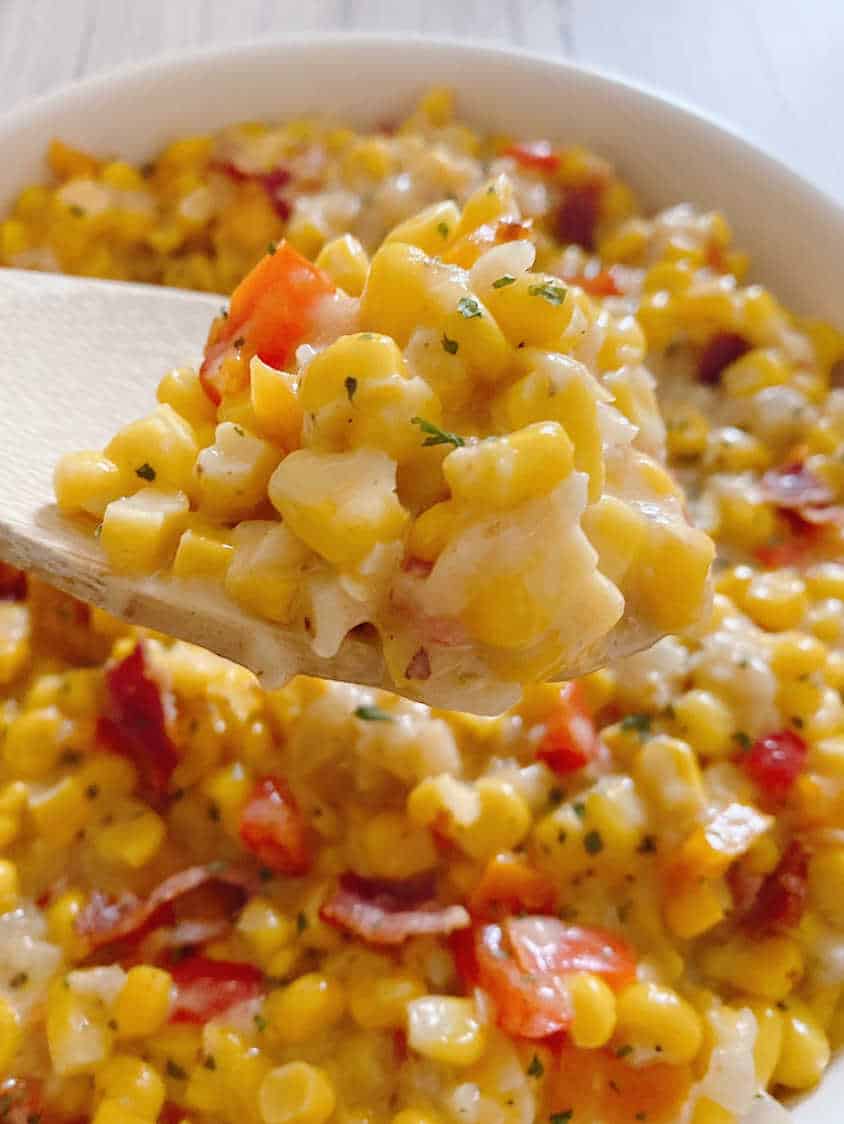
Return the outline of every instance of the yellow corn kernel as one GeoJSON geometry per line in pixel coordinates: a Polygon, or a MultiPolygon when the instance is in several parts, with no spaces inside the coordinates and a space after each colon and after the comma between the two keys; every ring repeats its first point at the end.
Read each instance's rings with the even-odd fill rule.
{"type": "Polygon", "coordinates": [[[666,419],[667,448],[671,457],[682,459],[696,457],[702,454],[706,448],[709,431],[709,423],[701,411],[691,406],[670,414],[666,419]]]}
{"type": "Polygon", "coordinates": [[[754,1046],[754,1059],[758,1085],[764,1090],[770,1083],[781,1052],[784,1034],[783,1015],[774,1005],[753,1000],[748,1005],[756,1018],[757,1030],[754,1046]]]}
{"type": "Polygon", "coordinates": [[[616,1003],[614,993],[600,977],[588,972],[578,972],[567,976],[566,981],[572,1007],[572,1019],[570,1034],[575,1045],[581,1048],[597,1048],[605,1045],[614,1032],[616,1020],[616,1003]]]}
{"type": "Polygon", "coordinates": [[[697,753],[705,757],[727,757],[736,749],[733,738],[735,724],[731,711],[723,701],[711,692],[700,689],[694,689],[685,693],[672,703],[673,719],[678,734],[691,744],[697,753]]]}
{"type": "Polygon", "coordinates": [[[26,711],[14,719],[8,727],[3,745],[3,756],[5,764],[12,774],[23,779],[40,780],[45,778],[56,766],[72,729],[71,724],[54,705],[26,711]]]}
{"type": "Polygon", "coordinates": [[[292,377],[288,372],[276,370],[263,362],[257,355],[250,362],[250,404],[258,434],[289,452],[300,446],[303,414],[301,405],[298,400],[292,377]]]}
{"type": "Polygon", "coordinates": [[[834,562],[826,562],[817,564],[807,569],[804,575],[807,590],[813,601],[831,598],[844,599],[844,563],[834,562]]]}
{"type": "Polygon", "coordinates": [[[200,510],[214,519],[231,522],[249,517],[258,505],[265,499],[268,482],[280,458],[280,449],[232,421],[225,421],[217,426],[214,444],[203,449],[196,460],[195,470],[200,510]]]}
{"type": "Polygon", "coordinates": [[[652,1051],[669,1064],[681,1065],[691,1062],[697,1054],[703,1041],[703,1030],[701,1020],[695,1009],[672,989],[650,982],[637,982],[624,989],[616,998],[617,1019],[615,1036],[619,1043],[652,1051]]]}
{"type": "Polygon", "coordinates": [[[376,877],[400,880],[434,868],[437,862],[437,851],[430,833],[426,828],[415,825],[401,812],[388,810],[376,814],[369,820],[364,829],[364,848],[370,873],[376,877]]]}
{"type": "Polygon", "coordinates": [[[0,788],[0,849],[6,848],[20,835],[22,815],[27,806],[28,800],[28,788],[23,782],[15,781],[7,784],[0,788]]]}
{"type": "Polygon", "coordinates": [[[803,619],[809,606],[805,583],[796,575],[780,571],[758,574],[753,577],[740,605],[759,627],[778,632],[797,627],[803,619]]]}
{"type": "Polygon", "coordinates": [[[113,1032],[107,1024],[109,1017],[108,1009],[97,997],[75,992],[68,977],[56,977],[51,984],[47,995],[46,1026],[47,1042],[54,1071],[59,1077],[92,1072],[110,1055],[113,1042],[113,1032]]]}
{"type": "Polygon", "coordinates": [[[657,735],[646,742],[635,759],[633,773],[637,787],[646,797],[651,804],[665,814],[674,817],[695,818],[702,812],[704,805],[704,795],[701,775],[694,752],[687,742],[664,735],[657,735]]]}
{"type": "Polygon", "coordinates": [[[302,569],[309,556],[307,548],[282,524],[276,521],[255,520],[241,522],[233,532],[234,552],[225,576],[225,589],[230,596],[250,612],[285,624],[292,618],[295,600],[301,581],[302,569]]]}
{"type": "Polygon", "coordinates": [[[392,229],[385,239],[385,243],[400,242],[414,245],[431,257],[441,256],[455,237],[460,221],[460,212],[456,204],[450,200],[444,200],[431,205],[392,229]]]}
{"type": "Polygon", "coordinates": [[[589,499],[593,502],[600,496],[604,481],[603,447],[597,406],[606,396],[606,392],[584,366],[566,355],[552,355],[524,348],[518,353],[520,366],[527,369],[527,373],[509,387],[493,407],[502,429],[518,430],[540,421],[555,421],[562,425],[573,444],[574,468],[589,475],[589,499]]]}
{"type": "Polygon", "coordinates": [[[268,1032],[282,1044],[291,1044],[305,1042],[325,1032],[341,1018],[345,1010],[346,1000],[344,988],[338,980],[319,973],[313,972],[301,976],[285,987],[271,992],[264,1005],[264,1015],[268,1023],[268,1032]]]}
{"type": "Polygon", "coordinates": [[[819,1081],[830,1060],[830,1047],[826,1036],[813,1017],[808,1007],[804,1003],[790,998],[783,1016],[783,1036],[782,1047],[773,1075],[773,1082],[794,1090],[808,1089],[819,1081]]]}
{"type": "Polygon", "coordinates": [[[53,786],[31,794],[29,801],[29,812],[39,836],[55,847],[68,846],[89,821],[93,813],[95,796],[90,795],[77,776],[65,776],[53,786]]]}
{"type": "Polygon", "coordinates": [[[369,266],[369,260],[365,250],[357,238],[347,233],[329,241],[322,248],[316,259],[316,265],[327,273],[337,286],[353,297],[360,297],[365,283],[369,266]]]}
{"type": "Polygon", "coordinates": [[[819,711],[823,698],[824,690],[822,686],[811,678],[803,678],[795,680],[791,680],[781,683],[777,696],[777,702],[783,714],[788,716],[788,720],[795,720],[799,723],[809,723],[819,711]]]}
{"type": "Polygon", "coordinates": [[[127,758],[114,754],[95,754],[85,760],[76,776],[86,790],[91,789],[103,794],[111,801],[127,796],[136,789],[138,778],[137,770],[127,758]]]}
{"type": "Polygon", "coordinates": [[[639,260],[648,243],[648,226],[642,219],[632,218],[612,228],[608,233],[599,236],[598,248],[601,259],[607,262],[633,264],[639,260]]]}
{"type": "Polygon", "coordinates": [[[87,941],[78,933],[77,920],[87,901],[86,896],[79,890],[68,890],[61,894],[51,903],[46,912],[47,928],[50,941],[62,947],[68,959],[75,960],[84,955],[88,948],[87,941]]]}
{"type": "Polygon", "coordinates": [[[625,594],[646,613],[655,627],[664,632],[681,631],[696,621],[704,604],[709,569],[714,555],[713,542],[702,532],[683,524],[659,525],[650,520],[648,535],[625,585],[625,594]]]}
{"type": "Polygon", "coordinates": [[[31,243],[26,224],[18,219],[10,218],[0,222],[0,258],[6,264],[12,264],[15,257],[29,248],[31,243]]]}
{"type": "Polygon", "coordinates": [[[31,657],[30,638],[30,617],[27,605],[8,602],[0,604],[0,686],[12,683],[28,664],[31,657]]]}
{"type": "Polygon", "coordinates": [[[161,404],[149,415],[124,427],[109,443],[104,452],[106,457],[116,465],[127,481],[133,482],[134,486],[141,486],[145,482],[154,482],[159,489],[190,492],[192,488],[192,472],[198,449],[193,427],[169,405],[161,404]]]}
{"type": "Polygon", "coordinates": [[[262,964],[266,964],[275,952],[281,948],[290,944],[295,940],[296,928],[293,921],[279,912],[268,899],[261,897],[253,897],[247,902],[237,921],[236,930],[245,940],[262,964]]]}
{"type": "Polygon", "coordinates": [[[717,925],[725,917],[729,902],[729,893],[724,885],[705,881],[699,879],[693,882],[672,886],[665,899],[664,906],[664,915],[667,926],[674,935],[685,940],[693,939],[717,925]]]}
{"type": "Polygon", "coordinates": [[[719,1103],[706,1096],[702,1096],[696,1101],[690,1124],[737,1124],[735,1115],[719,1103]]]}
{"type": "Polygon", "coordinates": [[[0,1072],[7,1074],[11,1071],[13,1062],[23,1041],[23,1036],[19,1016],[9,1001],[4,997],[0,995],[0,1072]]]}
{"type": "Polygon", "coordinates": [[[457,519],[454,505],[450,500],[435,504],[421,513],[411,526],[408,541],[408,551],[411,556],[427,561],[434,562],[444,549],[455,530],[457,519]]]}
{"type": "Polygon", "coordinates": [[[584,695],[587,709],[590,714],[594,714],[601,710],[611,702],[615,694],[617,683],[617,676],[613,670],[606,668],[601,668],[580,678],[579,683],[584,695]]]}
{"type": "Polygon", "coordinates": [[[132,496],[114,501],[106,509],[101,526],[100,542],[112,567],[120,573],[147,572],[157,571],[169,563],[187,520],[189,505],[187,496],[180,492],[167,492],[154,487],[145,487],[132,496]]]}
{"type": "Polygon", "coordinates": [[[302,1061],[293,1061],[272,1070],[263,1078],[258,1095],[258,1104],[263,1124],[323,1124],[334,1112],[336,1100],[333,1086],[327,1074],[321,1069],[302,1061]]]}
{"type": "Polygon", "coordinates": [[[621,583],[643,546],[648,535],[648,526],[646,518],[632,506],[617,497],[606,494],[584,511],[581,521],[582,528],[598,554],[600,570],[617,586],[621,583]]]}
{"type": "Polygon", "coordinates": [[[575,303],[571,294],[557,277],[540,273],[526,273],[516,277],[513,283],[496,289],[493,283],[481,290],[480,295],[509,342],[514,346],[531,346],[552,350],[562,350],[562,340],[570,324],[575,303]]]}
{"type": "Polygon", "coordinates": [[[483,509],[497,509],[515,506],[539,495],[546,494],[573,472],[573,449],[571,441],[562,427],[553,421],[531,425],[507,436],[491,438],[479,443],[455,449],[443,460],[443,472],[456,502],[483,509]]]}
{"type": "Polygon", "coordinates": [[[844,895],[841,890],[844,885],[844,847],[830,847],[814,852],[811,857],[809,868],[809,887],[813,903],[824,918],[832,925],[838,928],[844,928],[844,895]]]}
{"type": "MultiPolygon", "coordinates": [[[[440,1124],[440,1118],[432,1112],[413,1108],[406,1108],[395,1114],[391,1119],[390,1124],[440,1124]]],[[[362,1120],[359,1124],[365,1124],[362,1120]]]]}
{"type": "Polygon", "coordinates": [[[92,1124],[148,1124],[151,1118],[129,1110],[121,1101],[110,1098],[102,1100],[92,1118],[92,1124]]]}
{"type": "Polygon", "coordinates": [[[349,988],[349,1008],[354,1019],[364,1030],[383,1030],[405,1028],[408,1004],[426,993],[423,979],[405,974],[396,975],[372,977],[368,976],[351,980],[349,988]]]}
{"type": "Polygon", "coordinates": [[[234,548],[230,537],[225,530],[215,528],[210,524],[187,528],[181,535],[173,562],[173,576],[189,579],[193,578],[218,579],[224,577],[234,553],[234,548]]]}
{"type": "Polygon", "coordinates": [[[105,824],[96,831],[93,841],[97,852],[105,861],[125,865],[133,869],[139,869],[152,859],[162,845],[166,832],[166,826],[161,817],[150,808],[136,801],[127,800],[120,806],[113,809],[111,822],[105,824]]]}
{"type": "Polygon", "coordinates": [[[747,551],[751,551],[767,543],[775,536],[777,529],[776,515],[770,506],[747,495],[729,493],[720,495],[718,502],[718,515],[717,534],[719,538],[747,551]]]}
{"type": "Polygon", "coordinates": [[[56,466],[53,477],[54,491],[58,505],[64,512],[72,514],[82,512],[101,520],[107,505],[133,489],[133,484],[119,467],[104,455],[96,452],[83,451],[64,454],[56,466]]]}
{"type": "Polygon", "coordinates": [[[156,393],[159,403],[169,406],[192,426],[195,432],[207,432],[209,427],[213,427],[216,420],[216,409],[214,404],[202,388],[197,371],[189,367],[172,368],[160,381],[156,393]]]}
{"type": "Polygon", "coordinates": [[[499,852],[511,850],[523,841],[530,828],[531,821],[530,809],[525,800],[509,782],[495,778],[481,778],[474,786],[480,801],[479,813],[476,819],[466,827],[456,827],[451,834],[465,852],[478,859],[488,858],[499,852]]]}
{"type": "Polygon", "coordinates": [[[240,762],[235,762],[208,773],[201,781],[201,790],[219,811],[223,825],[230,835],[237,837],[241,812],[253,786],[253,778],[240,762]]]}
{"type": "Polygon", "coordinates": [[[710,946],[701,952],[701,966],[705,974],[750,995],[776,1002],[788,996],[803,975],[804,959],[799,945],[790,937],[774,935],[752,941],[738,935],[723,944],[710,946]]]}
{"type": "Polygon", "coordinates": [[[821,670],[825,666],[828,654],[826,646],[815,637],[803,632],[785,633],[778,634],[773,643],[771,650],[771,666],[777,676],[783,679],[797,679],[821,670]]]}
{"type": "Polygon", "coordinates": [[[165,1100],[165,1084],[154,1068],[138,1058],[120,1054],[112,1056],[96,1074],[96,1089],[104,1098],[122,1106],[129,1112],[149,1120],[156,1120],[165,1100]]]}
{"type": "Polygon", "coordinates": [[[754,395],[765,388],[784,384],[789,381],[791,368],[774,349],[764,350],[757,349],[748,352],[725,368],[721,377],[721,383],[728,396],[732,398],[742,398],[754,395]]]}
{"type": "Polygon", "coordinates": [[[474,1001],[470,999],[436,995],[428,995],[411,1001],[407,1009],[408,1044],[411,1049],[435,1061],[456,1066],[469,1066],[478,1061],[484,1052],[487,1036],[486,1027],[480,1018],[474,1001]]]}
{"type": "Polygon", "coordinates": [[[370,448],[341,454],[299,450],[286,457],[273,475],[269,487],[270,499],[292,531],[312,549],[337,566],[353,566],[364,558],[376,544],[397,539],[403,531],[408,516],[395,494],[395,463],[382,452],[370,448]]]}
{"type": "Polygon", "coordinates": [[[480,227],[506,217],[515,217],[515,197],[512,183],[506,175],[500,174],[492,180],[482,184],[469,198],[465,203],[456,232],[456,238],[472,233],[480,227]]]}
{"type": "Polygon", "coordinates": [[[299,402],[307,417],[305,433],[309,448],[335,451],[362,447],[379,448],[399,462],[418,457],[423,437],[412,419],[421,417],[435,424],[441,420],[441,408],[434,392],[424,379],[412,376],[394,340],[378,333],[365,332],[339,338],[317,355],[307,367],[299,388],[299,402]]]}
{"type": "Polygon", "coordinates": [[[139,1038],[154,1035],[167,1021],[171,1004],[172,978],[168,972],[150,965],[137,965],[129,970],[125,983],[117,997],[114,1012],[120,1038],[139,1038]]]}

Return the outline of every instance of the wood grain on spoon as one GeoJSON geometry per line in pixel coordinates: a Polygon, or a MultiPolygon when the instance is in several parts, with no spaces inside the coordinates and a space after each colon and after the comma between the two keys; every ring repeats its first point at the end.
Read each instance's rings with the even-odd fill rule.
{"type": "Polygon", "coordinates": [[[59,514],[53,499],[52,472],[59,455],[75,448],[102,448],[127,419],[147,413],[158,380],[169,367],[197,362],[210,321],[224,302],[224,297],[155,287],[4,269],[0,271],[0,330],[4,344],[0,353],[0,558],[35,573],[61,589],[129,621],[196,643],[252,669],[267,686],[280,685],[298,672],[381,687],[388,685],[378,645],[348,636],[334,658],[321,658],[312,651],[307,636],[245,614],[235,604],[197,584],[170,578],[123,576],[112,573],[92,536],[59,514]]]}

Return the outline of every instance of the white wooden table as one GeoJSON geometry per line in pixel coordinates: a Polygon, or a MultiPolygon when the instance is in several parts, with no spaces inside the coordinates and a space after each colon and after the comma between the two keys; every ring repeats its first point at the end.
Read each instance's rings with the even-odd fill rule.
{"type": "Polygon", "coordinates": [[[0,0],[0,113],[24,99],[108,67],[180,47],[283,36],[286,32],[322,29],[354,29],[437,33],[511,43],[589,63],[657,87],[724,119],[780,157],[844,203],[844,147],[841,143],[841,114],[844,109],[844,0],[471,0],[0,0]]]}

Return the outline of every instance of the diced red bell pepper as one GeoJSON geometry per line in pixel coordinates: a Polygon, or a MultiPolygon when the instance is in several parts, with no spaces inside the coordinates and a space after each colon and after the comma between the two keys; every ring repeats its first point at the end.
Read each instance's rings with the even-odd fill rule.
{"type": "Polygon", "coordinates": [[[548,140],[538,140],[536,141],[515,143],[504,149],[504,155],[513,157],[519,165],[525,168],[548,174],[556,172],[561,159],[548,140]]]}
{"type": "Polygon", "coordinates": [[[296,800],[286,781],[278,776],[268,776],[258,780],[249,799],[241,812],[239,834],[244,847],[257,856],[261,863],[277,873],[293,876],[307,874],[312,864],[311,842],[309,829],[296,800]]]}
{"type": "Polygon", "coordinates": [[[782,802],[788,795],[796,779],[805,767],[808,750],[806,742],[795,731],[784,729],[761,737],[755,741],[747,752],[741,754],[738,758],[744,770],[764,795],[774,802],[782,802]]]}
{"type": "Polygon", "coordinates": [[[717,385],[724,369],[750,350],[750,345],[744,337],[737,333],[721,332],[711,337],[698,357],[697,374],[698,380],[705,385],[717,385]]]}
{"type": "Polygon", "coordinates": [[[754,932],[775,928],[795,928],[799,923],[803,914],[808,894],[808,853],[799,841],[792,840],[776,868],[763,880],[745,921],[746,927],[754,932]]]}
{"type": "Polygon", "coordinates": [[[564,776],[585,766],[596,756],[600,747],[597,734],[586,704],[582,689],[577,682],[568,682],[561,688],[557,704],[546,720],[546,732],[536,751],[537,759],[544,762],[556,773],[564,776]]]}

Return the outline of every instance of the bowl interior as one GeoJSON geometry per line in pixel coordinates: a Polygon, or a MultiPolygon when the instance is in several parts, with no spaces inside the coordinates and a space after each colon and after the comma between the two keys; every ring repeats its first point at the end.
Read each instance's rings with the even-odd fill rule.
{"type": "MultiPolygon", "coordinates": [[[[0,120],[0,147],[10,156],[0,164],[0,210],[22,186],[45,176],[44,152],[51,137],[141,161],[171,138],[247,119],[277,119],[304,113],[324,113],[354,124],[374,124],[399,117],[419,93],[432,85],[447,84],[456,90],[461,115],[481,129],[585,144],[612,160],[650,208],[686,201],[722,210],[730,220],[738,242],[752,253],[755,273],[795,309],[844,324],[844,210],[780,164],[723,127],[653,93],[569,64],[498,48],[388,36],[297,36],[278,42],[181,54],[94,79],[22,107],[0,120]]],[[[844,1097],[844,1055],[830,1067],[822,1087],[794,1109],[795,1124],[834,1124],[841,1120],[840,1100],[844,1097]]]]}

